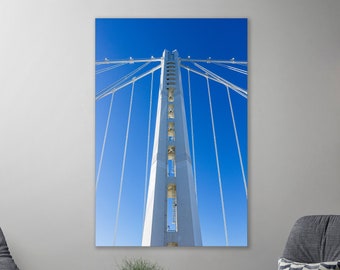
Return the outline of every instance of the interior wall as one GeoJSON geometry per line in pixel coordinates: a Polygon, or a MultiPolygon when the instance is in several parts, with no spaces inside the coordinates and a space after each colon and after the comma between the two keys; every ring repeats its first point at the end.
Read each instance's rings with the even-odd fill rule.
{"type": "Polygon", "coordinates": [[[309,214],[340,214],[340,87],[340,34],[340,2],[336,0],[320,1],[315,0],[285,1],[258,0],[176,0],[170,1],[154,0],[36,1],[0,1],[0,225],[4,230],[12,253],[18,265],[24,270],[95,269],[110,270],[125,257],[143,257],[159,263],[167,269],[185,270],[226,269],[275,269],[278,258],[281,254],[291,226],[298,217],[309,214]],[[249,235],[249,248],[96,248],[94,236],[95,201],[94,144],[94,21],[96,17],[245,17],[249,19],[249,235]]]}

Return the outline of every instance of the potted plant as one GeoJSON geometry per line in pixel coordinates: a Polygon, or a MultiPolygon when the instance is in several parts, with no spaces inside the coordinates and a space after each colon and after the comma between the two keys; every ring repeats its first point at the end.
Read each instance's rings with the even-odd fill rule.
{"type": "Polygon", "coordinates": [[[131,258],[133,259],[124,259],[122,263],[123,264],[118,265],[118,270],[163,270],[163,268],[156,263],[151,262],[147,260],[140,258],[134,259],[136,258],[131,258]]]}

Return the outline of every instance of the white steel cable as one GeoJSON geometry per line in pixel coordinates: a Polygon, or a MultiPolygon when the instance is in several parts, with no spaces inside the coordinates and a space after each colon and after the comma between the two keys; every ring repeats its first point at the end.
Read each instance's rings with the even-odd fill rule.
{"type": "Polygon", "coordinates": [[[214,64],[231,70],[245,75],[248,75],[248,71],[243,69],[238,68],[231,66],[218,63],[216,63],[214,64]]]}
{"type": "Polygon", "coordinates": [[[247,61],[243,61],[227,60],[223,60],[205,59],[201,59],[183,58],[182,57],[181,62],[195,62],[212,63],[221,63],[228,64],[243,65],[247,65],[248,63],[247,61]]]}
{"type": "Polygon", "coordinates": [[[145,174],[144,193],[144,200],[143,217],[143,221],[145,221],[146,204],[147,188],[148,177],[149,157],[150,139],[151,121],[152,103],[153,88],[154,80],[154,73],[152,73],[151,76],[150,98],[149,103],[149,107],[148,126],[147,144],[146,155],[146,161],[145,174]]]}
{"type": "Polygon", "coordinates": [[[133,58],[122,60],[111,60],[107,59],[103,61],[96,61],[96,65],[100,65],[117,64],[132,64],[136,63],[151,62],[161,62],[162,58],[158,58],[150,57],[152,58],[142,59],[133,59],[133,58]]]}
{"type": "Polygon", "coordinates": [[[242,155],[240,150],[240,146],[239,142],[237,129],[235,120],[234,115],[231,98],[230,95],[229,87],[227,85],[227,89],[229,105],[231,113],[233,125],[235,136],[239,159],[242,173],[243,181],[245,192],[247,199],[248,199],[247,185],[245,176],[243,163],[242,159],[242,155]]]}
{"type": "Polygon", "coordinates": [[[108,67],[96,70],[96,73],[94,74],[100,74],[107,71],[112,70],[121,66],[125,64],[118,64],[116,65],[115,65],[108,67]]]}
{"type": "Polygon", "coordinates": [[[151,63],[149,62],[147,62],[132,71],[128,74],[107,86],[101,90],[95,95],[97,96],[102,95],[104,92],[109,91],[113,88],[127,80],[129,78],[136,74],[136,73],[144,68],[151,63]]]}
{"type": "Polygon", "coordinates": [[[193,173],[195,188],[196,200],[197,202],[197,191],[196,172],[196,161],[195,150],[194,131],[193,125],[192,108],[192,102],[191,89],[190,76],[190,72],[188,69],[188,87],[189,99],[190,117],[191,138],[192,144],[192,152],[193,158],[192,156],[193,164],[193,173]]]}
{"type": "Polygon", "coordinates": [[[122,83],[119,85],[110,89],[109,89],[101,94],[96,96],[96,100],[100,100],[100,99],[105,97],[111,93],[115,92],[145,77],[155,71],[161,68],[161,65],[159,65],[155,67],[142,74],[137,76],[138,77],[133,77],[133,78],[126,82],[122,83]]]}
{"type": "Polygon", "coordinates": [[[120,208],[121,199],[123,182],[124,178],[125,169],[126,157],[127,147],[129,134],[130,122],[131,118],[132,104],[134,92],[134,84],[133,82],[132,87],[130,98],[129,110],[128,119],[126,131],[124,148],[123,159],[122,167],[121,172],[120,182],[118,198],[116,215],[115,222],[114,232],[113,241],[113,245],[115,245],[117,234],[118,227],[118,223],[120,208]]]}
{"type": "Polygon", "coordinates": [[[214,118],[213,115],[211,98],[209,81],[208,76],[206,79],[207,83],[208,93],[209,103],[212,126],[213,137],[215,152],[216,163],[218,176],[219,186],[220,196],[221,202],[222,212],[224,227],[225,236],[226,246],[228,246],[228,235],[226,219],[225,208],[224,203],[224,199],[222,185],[220,170],[219,160],[218,153],[216,137],[214,122],[214,118]]]}
{"type": "Polygon", "coordinates": [[[193,63],[194,65],[206,73],[215,78],[221,81],[221,82],[225,82],[226,84],[227,85],[234,90],[236,90],[243,93],[243,94],[247,95],[247,91],[243,89],[242,88],[235,85],[219,76],[210,70],[205,68],[202,66],[196,63],[193,63]]]}
{"type": "Polygon", "coordinates": [[[110,120],[111,116],[112,107],[114,95],[114,92],[111,97],[110,105],[109,107],[108,116],[107,118],[105,131],[103,141],[100,158],[98,168],[96,180],[96,190],[99,182],[102,165],[103,158],[105,149],[107,136],[109,125],[110,120]]]}
{"type": "Polygon", "coordinates": [[[223,85],[228,86],[234,91],[236,92],[243,97],[247,99],[247,95],[246,91],[244,94],[244,90],[238,87],[230,82],[220,78],[215,77],[207,72],[204,73],[200,71],[198,71],[190,67],[183,65],[181,65],[181,67],[199,75],[205,78],[207,78],[207,77],[211,80],[215,81],[223,85]]]}

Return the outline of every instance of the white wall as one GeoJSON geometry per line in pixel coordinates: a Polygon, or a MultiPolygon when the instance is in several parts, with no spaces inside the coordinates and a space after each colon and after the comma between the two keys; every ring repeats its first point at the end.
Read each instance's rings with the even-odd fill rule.
{"type": "Polygon", "coordinates": [[[22,1],[1,1],[0,6],[0,225],[6,234],[9,245],[18,265],[25,270],[93,269],[110,270],[126,256],[142,257],[159,262],[168,269],[182,270],[187,269],[274,269],[294,220],[305,214],[340,214],[340,32],[340,1],[336,0],[284,0],[280,1],[266,0],[171,0],[124,0],[22,1]],[[96,248],[94,242],[94,57],[94,20],[98,17],[249,17],[249,57],[250,67],[249,86],[249,248],[184,248],[174,249],[140,248],[96,248]]]}

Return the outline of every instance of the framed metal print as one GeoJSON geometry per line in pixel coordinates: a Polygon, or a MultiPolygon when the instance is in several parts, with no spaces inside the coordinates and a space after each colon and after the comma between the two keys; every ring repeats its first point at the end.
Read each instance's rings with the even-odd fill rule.
{"type": "Polygon", "coordinates": [[[248,38],[248,19],[191,19],[102,19],[96,19],[95,61],[96,145],[95,157],[96,167],[96,246],[155,246],[159,247],[204,246],[247,246],[248,208],[247,148],[248,60],[247,48],[248,38]]]}

